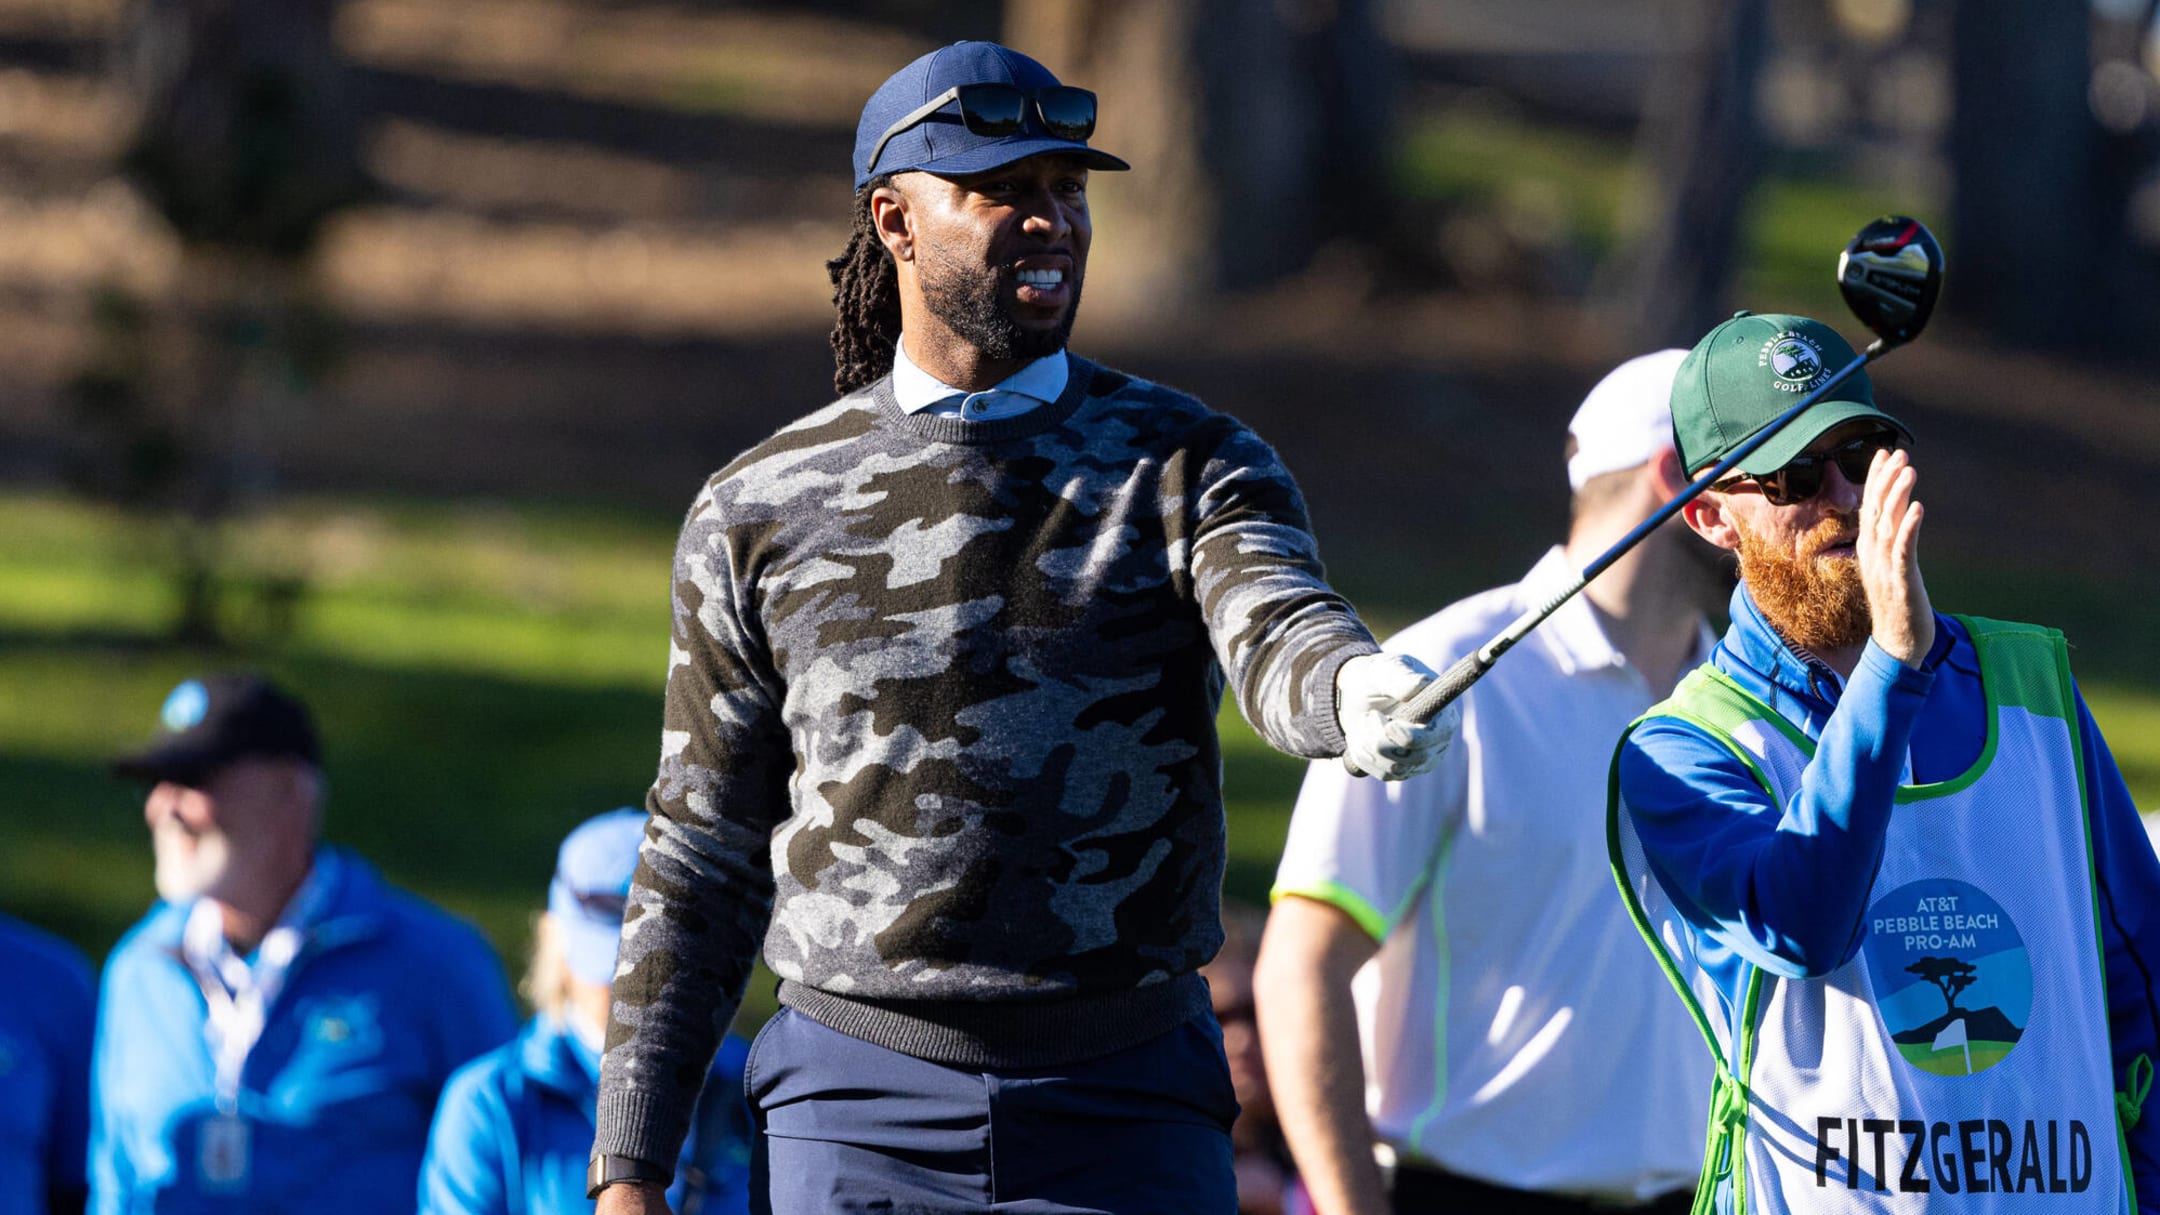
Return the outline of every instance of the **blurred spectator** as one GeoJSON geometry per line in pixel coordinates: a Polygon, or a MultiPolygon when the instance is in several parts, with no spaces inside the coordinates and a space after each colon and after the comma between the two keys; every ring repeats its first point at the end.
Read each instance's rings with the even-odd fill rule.
{"type": "MultiPolygon", "coordinates": [[[[563,840],[524,989],[538,1010],[515,1040],[466,1065],[450,1078],[437,1111],[422,1172],[419,1198],[421,1215],[549,1215],[593,1210],[586,1193],[588,1156],[595,1137],[599,1065],[624,910],[647,815],[627,807],[588,819],[563,840]]],[[[747,1211],[751,1131],[742,1078],[748,1043],[729,1034],[710,1072],[668,1195],[671,1208],[683,1215],[741,1215],[747,1211]]]]}
{"type": "MultiPolygon", "coordinates": [[[[1332,762],[1311,767],[1292,821],[1257,977],[1265,1046],[1281,1122],[1315,1204],[1332,1215],[1371,1215],[1385,1210],[1536,1213],[1624,1209],[1688,1211],[1712,1076],[1694,1027],[1642,950],[1607,868],[1604,822],[1607,765],[1621,731],[1707,656],[1713,642],[1702,613],[1723,591],[1722,562],[1676,520],[1659,529],[1543,624],[1466,696],[1462,741],[1431,773],[1397,784],[1353,778],[1332,762]],[[1395,1161],[1391,1182],[1377,1157],[1395,1161]]],[[[1558,590],[1682,485],[1667,405],[1682,350],[1628,361],[1592,390],[1569,426],[1570,534],[1521,583],[1474,596],[1407,630],[1388,645],[1443,670],[1558,590]]]]}
{"type": "Polygon", "coordinates": [[[1221,910],[1225,941],[1217,956],[1199,971],[1208,983],[1213,1009],[1222,1028],[1224,1050],[1240,1111],[1231,1132],[1239,1215],[1299,1215],[1311,1209],[1297,1178],[1276,1116],[1255,1019],[1254,970],[1267,917],[1265,911],[1227,898],[1221,910]]]}
{"type": "Polygon", "coordinates": [[[86,1191],[85,1144],[88,1136],[91,1035],[95,1003],[90,966],[75,950],[57,938],[11,918],[0,915],[0,981],[16,998],[0,1001],[0,1215],[58,1215],[83,1211],[86,1191]]]}
{"type": "Polygon", "coordinates": [[[361,858],[318,842],[324,786],[316,731],[305,707],[284,691],[253,675],[216,675],[182,682],[163,704],[161,732],[145,749],[116,761],[116,773],[151,785],[144,810],[156,853],[157,906],[123,938],[107,963],[99,1007],[93,1081],[92,1205],[98,1213],[239,1211],[384,1212],[410,1209],[431,1113],[443,1082],[458,1065],[511,1036],[515,1020],[497,958],[475,930],[388,884],[361,858]]]}

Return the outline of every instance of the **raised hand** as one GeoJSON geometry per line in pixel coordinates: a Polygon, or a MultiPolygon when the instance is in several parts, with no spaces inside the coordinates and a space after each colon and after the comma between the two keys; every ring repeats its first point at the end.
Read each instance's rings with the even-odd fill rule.
{"type": "Polygon", "coordinates": [[[1917,478],[1909,453],[1898,449],[1876,452],[1863,489],[1856,546],[1861,579],[1871,614],[1873,639],[1879,647],[1909,667],[1918,668],[1932,648],[1935,634],[1934,616],[1918,565],[1918,540],[1924,507],[1912,497],[1917,478]]]}

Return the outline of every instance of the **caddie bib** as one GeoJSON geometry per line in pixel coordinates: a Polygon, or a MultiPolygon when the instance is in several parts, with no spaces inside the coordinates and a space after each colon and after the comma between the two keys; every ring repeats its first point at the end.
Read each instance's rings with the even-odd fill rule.
{"type": "MultiPolygon", "coordinates": [[[[1684,923],[1651,875],[1619,789],[1617,750],[1609,787],[1608,842],[1615,874],[1638,926],[1693,1014],[1717,1062],[1718,1078],[1696,1211],[1844,1213],[1921,1212],[2130,1212],[2134,1206],[2118,1116],[2074,695],[2060,633],[2034,627],[1967,618],[1988,703],[1988,739],[1975,765],[1950,781],[1899,787],[1858,955],[1822,978],[1788,979],[1748,966],[1739,1007],[1729,1007],[1702,965],[1732,955],[1684,923]]],[[[1689,721],[1732,750],[1779,806],[1790,805],[1816,747],[1804,732],[1707,664],[1631,727],[1660,716],[1689,721]]]]}

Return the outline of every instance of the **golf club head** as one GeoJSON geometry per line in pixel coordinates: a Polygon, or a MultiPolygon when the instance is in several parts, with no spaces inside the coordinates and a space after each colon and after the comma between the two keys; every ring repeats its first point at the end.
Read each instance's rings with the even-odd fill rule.
{"type": "Polygon", "coordinates": [[[1938,242],[1923,224],[1909,217],[1891,216],[1872,221],[1853,238],[1839,258],[1838,285],[1848,307],[1867,328],[1889,344],[1902,344],[1915,338],[1927,323],[1938,296],[1943,274],[1943,256],[1938,242]]]}

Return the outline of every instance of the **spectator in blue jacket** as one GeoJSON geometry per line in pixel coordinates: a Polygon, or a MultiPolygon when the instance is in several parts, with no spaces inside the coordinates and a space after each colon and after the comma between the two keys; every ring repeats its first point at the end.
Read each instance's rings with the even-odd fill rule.
{"type": "MultiPolygon", "coordinates": [[[[2101,1212],[2160,1211],[2160,1119],[2142,1112],[2160,1042],[2153,976],[2160,961],[2160,868],[2116,764],[2075,684],[2062,634],[2041,627],[1936,613],[1919,571],[1920,506],[1909,429],[1876,407],[1866,375],[1853,374],[1684,511],[1692,529],[1740,558],[1731,627],[1710,660],[1624,735],[1613,762],[1612,857],[1646,940],[1663,954],[1718,1068],[1702,1196],[1717,1211],[2024,1210],[2028,1205],[2101,1212]]],[[[1713,329],[1683,362],[1670,400],[1677,446],[1691,475],[1716,463],[1794,400],[1857,358],[1835,331],[1806,317],[1741,315],[1713,329]]]]}
{"type": "MultiPolygon", "coordinates": [[[[595,1140],[599,1066],[624,910],[647,815],[627,807],[600,815],[574,828],[561,845],[524,990],[538,1010],[514,1040],[464,1066],[448,1082],[436,1112],[418,1192],[420,1215],[584,1215],[595,1206],[586,1196],[588,1156],[595,1140]]],[[[686,1215],[740,1215],[747,1212],[751,1130],[742,1084],[747,1043],[729,1034],[707,1078],[668,1196],[671,1209],[686,1215]]]]}
{"type": "Polygon", "coordinates": [[[362,859],[318,841],[324,787],[317,735],[307,710],[288,693],[253,675],[214,675],[181,683],[164,703],[161,732],[148,747],[115,763],[117,773],[150,785],[144,811],[153,841],[159,902],[123,939],[108,960],[100,997],[93,1073],[91,1157],[92,1209],[102,1215],[211,1212],[379,1213],[410,1209],[431,1113],[444,1081],[457,1066],[510,1036],[515,1020],[497,957],[474,929],[388,884],[362,859]]]}
{"type": "Polygon", "coordinates": [[[95,1001],[89,964],[74,949],[57,938],[9,917],[0,916],[0,984],[15,998],[0,1001],[0,1215],[72,1215],[84,1209],[86,1190],[85,1146],[88,1135],[91,1032],[95,1001]]]}

